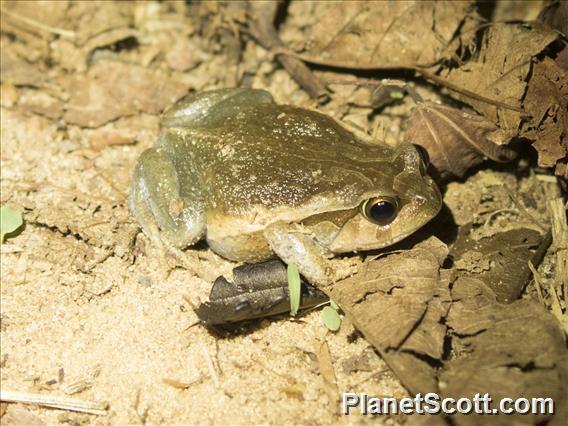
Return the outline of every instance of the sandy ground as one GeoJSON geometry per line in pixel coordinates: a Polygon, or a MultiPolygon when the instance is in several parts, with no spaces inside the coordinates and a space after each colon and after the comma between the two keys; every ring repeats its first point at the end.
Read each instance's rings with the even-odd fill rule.
{"type": "MultiPolygon", "coordinates": [[[[4,110],[2,114],[2,172],[3,192],[10,204],[26,207],[26,229],[19,237],[2,246],[2,389],[62,394],[66,386],[86,379],[92,386],[72,396],[82,399],[109,402],[109,415],[99,418],[45,409],[30,409],[47,424],[62,421],[111,424],[142,423],[206,423],[229,424],[272,423],[332,423],[347,421],[337,416],[337,404],[329,401],[315,355],[323,341],[328,342],[340,390],[400,396],[406,393],[363,339],[352,340],[353,329],[345,323],[338,334],[330,334],[322,324],[319,312],[313,312],[297,321],[265,320],[228,337],[218,337],[199,325],[189,303],[207,299],[210,282],[193,276],[183,269],[166,270],[144,236],[139,235],[129,216],[124,199],[135,158],[147,145],[113,147],[94,160],[83,156],[81,152],[58,149],[51,138],[56,130],[47,120],[4,110]],[[87,236],[80,232],[58,228],[66,214],[75,214],[75,225],[106,226],[106,220],[116,221],[116,228],[87,236]],[[349,358],[362,355],[368,360],[365,371],[349,372],[349,358]],[[97,211],[101,202],[110,202],[112,213],[101,221],[97,211]],[[182,390],[164,382],[164,378],[186,383],[197,382],[182,390]],[[48,211],[35,220],[38,203],[48,211]]],[[[233,266],[203,248],[199,265],[213,275],[229,271],[233,266]]]]}

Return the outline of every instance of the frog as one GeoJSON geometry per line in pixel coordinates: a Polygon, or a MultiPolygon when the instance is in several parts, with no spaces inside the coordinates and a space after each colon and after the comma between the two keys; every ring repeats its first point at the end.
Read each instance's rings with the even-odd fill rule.
{"type": "Polygon", "coordinates": [[[142,153],[135,167],[128,201],[130,210],[147,236],[178,252],[204,239],[210,249],[225,259],[243,263],[258,263],[277,256],[287,264],[295,264],[300,274],[314,286],[327,286],[356,272],[357,262],[351,260],[362,252],[388,247],[414,233],[438,214],[442,201],[439,189],[427,172],[427,164],[419,149],[407,141],[393,147],[316,109],[276,103],[270,93],[262,89],[234,88],[189,93],[161,116],[161,130],[153,147],[142,153]]]}

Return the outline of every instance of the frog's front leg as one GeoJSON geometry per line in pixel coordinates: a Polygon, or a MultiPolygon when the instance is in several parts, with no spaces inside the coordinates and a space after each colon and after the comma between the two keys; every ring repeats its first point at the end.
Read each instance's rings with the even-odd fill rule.
{"type": "MultiPolygon", "coordinates": [[[[145,234],[153,239],[157,237],[169,247],[182,248],[192,244],[203,238],[205,231],[205,206],[202,196],[197,176],[193,179],[187,179],[182,187],[174,166],[170,159],[157,149],[148,149],[141,155],[134,173],[132,187],[129,198],[129,208],[140,224],[145,234]]],[[[191,173],[191,167],[187,167],[187,173],[191,173]]]]}
{"type": "Polygon", "coordinates": [[[329,285],[355,273],[360,262],[358,258],[348,258],[344,259],[332,258],[333,254],[316,242],[311,234],[310,230],[300,224],[289,224],[282,222],[277,222],[268,226],[264,231],[265,237],[272,250],[287,264],[293,263],[297,265],[299,272],[312,284],[320,287],[329,285]]]}

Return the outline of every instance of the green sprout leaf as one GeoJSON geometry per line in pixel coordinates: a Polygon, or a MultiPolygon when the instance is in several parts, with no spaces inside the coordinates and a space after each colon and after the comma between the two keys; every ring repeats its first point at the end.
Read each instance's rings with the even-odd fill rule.
{"type": "Polygon", "coordinates": [[[389,94],[390,98],[398,100],[399,99],[403,99],[404,95],[404,92],[400,91],[391,91],[389,94]]]}
{"type": "Polygon", "coordinates": [[[330,307],[331,307],[337,311],[341,310],[340,309],[339,305],[334,301],[335,300],[330,299],[330,307]]]}
{"type": "Polygon", "coordinates": [[[290,263],[287,267],[287,273],[288,285],[290,301],[290,313],[293,317],[296,315],[299,309],[300,304],[301,288],[301,284],[299,272],[297,267],[294,263],[290,263]]]}
{"type": "Polygon", "coordinates": [[[330,306],[325,306],[322,311],[322,318],[325,326],[330,330],[335,332],[340,329],[341,323],[341,319],[337,310],[330,306]]]}
{"type": "Polygon", "coordinates": [[[6,205],[5,205],[0,208],[0,242],[3,243],[7,235],[13,233],[19,229],[23,224],[23,219],[21,214],[17,211],[6,205]]]}

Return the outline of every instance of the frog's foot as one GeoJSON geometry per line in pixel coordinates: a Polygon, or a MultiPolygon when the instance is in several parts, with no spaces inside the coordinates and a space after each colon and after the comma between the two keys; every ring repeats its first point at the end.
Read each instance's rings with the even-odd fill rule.
{"type": "Polygon", "coordinates": [[[312,284],[319,287],[324,287],[356,273],[360,262],[357,258],[333,259],[331,253],[314,241],[309,230],[299,224],[288,224],[281,221],[268,226],[265,230],[265,237],[273,251],[287,264],[292,263],[296,264],[300,273],[312,284]]]}
{"type": "Polygon", "coordinates": [[[273,103],[273,97],[266,91],[257,89],[241,88],[233,88],[229,89],[223,89],[194,93],[189,94],[180,100],[170,109],[163,115],[161,123],[163,127],[184,127],[188,126],[213,127],[223,124],[226,118],[237,113],[242,106],[271,103],[273,103]]]}
{"type": "Polygon", "coordinates": [[[203,237],[205,230],[205,216],[203,203],[199,201],[199,195],[186,188],[184,194],[190,194],[187,198],[180,198],[180,187],[175,170],[171,162],[155,149],[149,149],[142,154],[135,171],[129,198],[129,207],[144,232],[163,255],[165,249],[179,260],[183,260],[182,265],[187,266],[187,260],[180,249],[196,242],[203,237]]]}
{"type": "Polygon", "coordinates": [[[181,250],[163,237],[154,221],[147,212],[140,212],[137,218],[144,234],[150,239],[151,245],[157,252],[157,256],[163,270],[169,273],[173,268],[171,261],[168,261],[168,254],[175,259],[176,265],[188,270],[191,274],[207,281],[212,279],[211,274],[204,274],[202,270],[194,264],[199,261],[197,254],[192,256],[181,250]]]}

